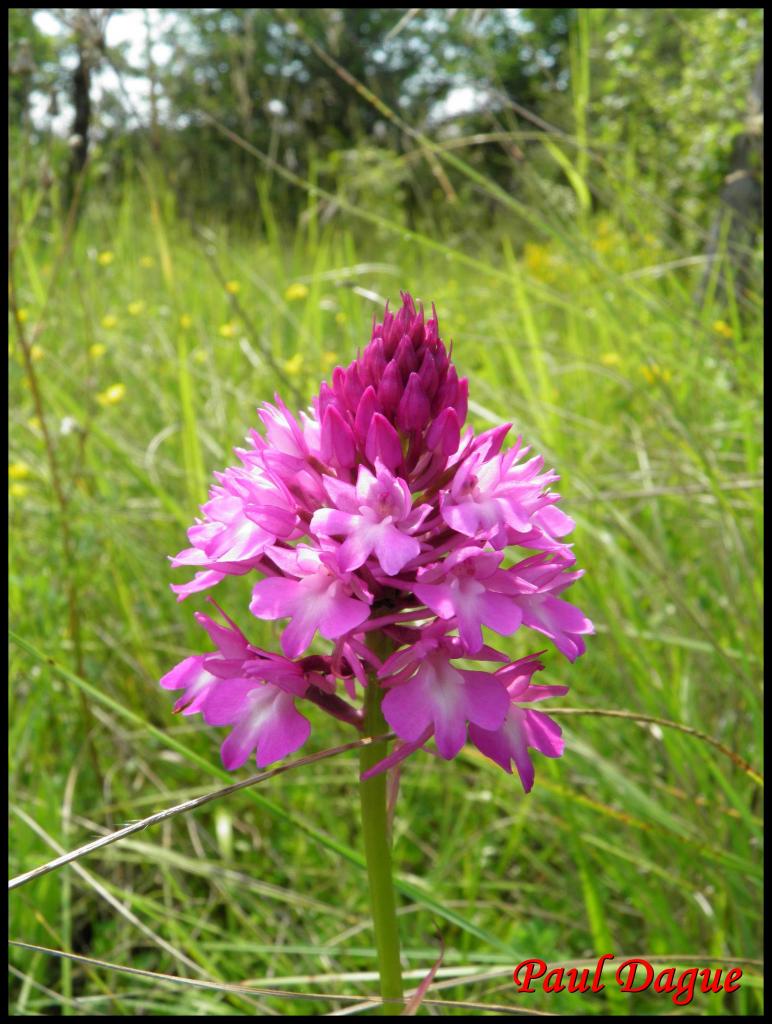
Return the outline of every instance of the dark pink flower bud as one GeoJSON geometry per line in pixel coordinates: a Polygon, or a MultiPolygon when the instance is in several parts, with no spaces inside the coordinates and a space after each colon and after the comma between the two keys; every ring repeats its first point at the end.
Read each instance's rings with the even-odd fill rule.
{"type": "Polygon", "coordinates": [[[377,388],[383,376],[387,363],[383,350],[383,342],[381,338],[375,338],[367,348],[367,359],[359,362],[360,378],[363,384],[372,385],[377,388]]]}
{"type": "Polygon", "coordinates": [[[368,386],[359,402],[356,412],[354,425],[357,438],[362,441],[366,439],[373,417],[378,410],[378,404],[375,391],[372,385],[368,386]]]}
{"type": "Polygon", "coordinates": [[[350,468],[356,463],[356,446],[352,431],[335,406],[330,406],[325,413],[322,425],[321,438],[321,450],[322,458],[327,462],[336,463],[344,468],[350,468]]]}
{"type": "Polygon", "coordinates": [[[427,447],[432,450],[438,449],[444,456],[449,456],[457,451],[460,441],[460,425],[455,409],[449,408],[443,411],[438,418],[434,420],[427,433],[427,447]]]}
{"type": "Polygon", "coordinates": [[[342,367],[338,366],[333,370],[332,379],[332,390],[339,403],[345,403],[345,394],[346,372],[342,367]]]}
{"type": "Polygon", "coordinates": [[[457,397],[453,405],[458,417],[460,423],[465,422],[468,409],[468,380],[464,378],[459,381],[457,397]]]}
{"type": "Polygon", "coordinates": [[[418,369],[419,365],[412,340],[408,335],[403,335],[397,347],[394,359],[400,370],[403,380],[406,380],[410,374],[418,369]]]}
{"type": "Polygon", "coordinates": [[[358,371],[357,364],[353,363],[346,372],[343,389],[346,402],[349,409],[355,409],[364,391],[364,387],[360,381],[358,371]]]}
{"type": "Polygon", "coordinates": [[[420,378],[417,373],[411,373],[397,411],[397,424],[402,430],[417,431],[421,430],[426,426],[430,416],[430,404],[421,384],[420,378]]]}
{"type": "Polygon", "coordinates": [[[442,409],[453,405],[456,399],[458,392],[458,377],[454,366],[450,365],[446,377],[443,387],[438,391],[436,407],[432,409],[436,415],[442,409]]]}
{"type": "Polygon", "coordinates": [[[436,391],[439,380],[439,378],[435,363],[435,358],[428,350],[424,352],[422,361],[418,372],[424,392],[428,395],[433,395],[436,391]]]}
{"type": "Polygon", "coordinates": [[[317,401],[317,412],[320,419],[322,419],[326,410],[330,404],[335,403],[335,394],[326,382],[322,382],[317,401]]]}
{"type": "Polygon", "coordinates": [[[385,413],[390,414],[395,412],[399,404],[403,391],[403,384],[401,374],[396,362],[392,360],[386,367],[381,383],[378,388],[378,399],[385,413]]]}
{"type": "Polygon", "coordinates": [[[402,461],[403,456],[399,436],[394,428],[382,414],[376,413],[373,417],[367,436],[365,449],[368,460],[374,465],[378,457],[390,471],[394,472],[402,461]]]}

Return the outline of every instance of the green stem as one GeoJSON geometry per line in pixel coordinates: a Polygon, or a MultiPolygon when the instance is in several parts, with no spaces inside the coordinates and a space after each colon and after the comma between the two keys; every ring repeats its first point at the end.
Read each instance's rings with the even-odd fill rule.
{"type": "MultiPolygon", "coordinates": [[[[400,959],[400,951],[387,816],[386,772],[360,782],[360,797],[363,835],[370,890],[371,909],[378,959],[382,1000],[402,1000],[403,994],[400,959]]],[[[383,735],[389,731],[381,711],[382,690],[373,674],[365,695],[365,736],[383,735]]],[[[386,757],[388,749],[387,741],[380,741],[360,748],[360,771],[364,772],[386,757]]],[[[385,1015],[397,1015],[398,1009],[394,1002],[383,1002],[382,1011],[385,1015]]]]}

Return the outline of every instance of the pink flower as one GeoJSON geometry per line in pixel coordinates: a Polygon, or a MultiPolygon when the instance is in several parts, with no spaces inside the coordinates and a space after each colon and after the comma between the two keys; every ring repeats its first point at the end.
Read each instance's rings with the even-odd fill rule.
{"type": "Polygon", "coordinates": [[[471,722],[488,729],[496,729],[503,723],[508,707],[508,696],[504,685],[491,673],[454,668],[450,663],[452,652],[450,646],[439,641],[434,650],[422,651],[420,660],[412,661],[399,675],[386,678],[385,684],[391,687],[383,700],[382,709],[387,722],[400,738],[408,742],[417,742],[429,729],[429,735],[434,734],[438,751],[444,759],[453,759],[466,742],[467,723],[471,722]]]}
{"type": "Polygon", "coordinates": [[[413,591],[424,604],[443,619],[455,619],[458,625],[459,633],[469,653],[477,652],[483,645],[481,625],[485,625],[504,635],[512,634],[520,627],[524,614],[513,597],[500,593],[496,582],[505,577],[497,570],[503,556],[496,552],[487,552],[471,546],[456,551],[441,563],[419,571],[413,591]]]}
{"type": "Polygon", "coordinates": [[[486,537],[497,548],[503,548],[507,542],[507,528],[526,533],[532,529],[532,517],[545,503],[545,487],[558,478],[553,472],[541,473],[543,458],[537,455],[521,465],[519,460],[529,451],[520,447],[520,442],[503,455],[496,452],[495,440],[491,437],[473,451],[457,468],[449,488],[441,497],[440,506],[443,520],[455,530],[468,537],[486,537]]]}
{"type": "Polygon", "coordinates": [[[263,767],[292,753],[304,744],[310,733],[310,722],[296,710],[293,696],[277,686],[252,680],[230,680],[229,685],[219,687],[211,693],[203,709],[205,721],[211,725],[236,724],[221,748],[223,764],[229,770],[241,767],[255,750],[257,767],[263,767]]]}
{"type": "Polygon", "coordinates": [[[336,507],[316,510],[310,524],[311,532],[319,536],[347,536],[338,554],[339,567],[346,572],[359,568],[374,553],[383,572],[390,576],[398,574],[421,550],[420,543],[410,535],[418,529],[432,508],[428,505],[421,505],[411,510],[412,497],[406,481],[393,475],[376,456],[376,471],[374,476],[365,466],[360,466],[356,488],[331,478],[325,481],[326,490],[336,507]]]}
{"type": "Polygon", "coordinates": [[[539,554],[524,560],[505,573],[506,583],[502,583],[502,591],[509,593],[522,610],[523,624],[536,630],[551,638],[557,647],[571,662],[586,650],[582,636],[594,633],[593,624],[581,611],[569,603],[554,596],[564,590],[583,575],[582,570],[571,573],[563,571],[572,563],[559,558],[551,560],[548,554],[539,554]]]}
{"type": "MultiPolygon", "coordinates": [[[[273,548],[272,557],[289,576],[300,578],[273,577],[257,582],[253,589],[250,611],[259,618],[272,619],[290,617],[291,621],[282,634],[282,647],[287,657],[295,657],[308,648],[317,629],[326,639],[334,639],[362,624],[369,617],[369,606],[353,596],[354,587],[336,567],[335,556],[327,552],[318,552],[304,545],[292,552],[273,548]]],[[[358,593],[363,596],[365,592],[361,586],[358,593]]]]}
{"type": "Polygon", "coordinates": [[[564,747],[560,727],[543,712],[520,707],[517,702],[539,701],[549,697],[563,695],[569,688],[564,686],[534,686],[529,683],[534,672],[544,667],[533,656],[507,667],[506,674],[511,677],[507,689],[511,702],[502,725],[493,731],[475,724],[470,725],[469,738],[482,753],[511,774],[513,762],[517,769],[526,794],[531,790],[534,780],[534,769],[528,751],[529,747],[537,750],[546,756],[554,758],[562,755],[564,747]]]}
{"type": "Polygon", "coordinates": [[[180,600],[215,585],[227,576],[250,576],[250,613],[258,619],[288,620],[281,635],[281,655],[251,645],[248,629],[196,615],[217,649],[186,658],[160,680],[164,688],[183,691],[174,708],[232,728],[221,752],[227,768],[242,766],[253,751],[260,766],[289,755],[305,741],[311,725],[299,708],[326,713],[357,730],[363,728],[362,695],[374,686],[382,690],[382,711],[401,744],[369,773],[387,770],[432,742],[443,759],[454,758],[468,738],[508,773],[515,766],[527,791],[534,781],[529,747],[553,758],[563,752],[559,729],[548,717],[521,704],[565,692],[565,687],[533,687],[530,676],[543,666],[532,656],[514,662],[483,640],[483,628],[505,636],[533,631],[546,635],[570,661],[582,653],[593,624],[562,595],[581,575],[566,537],[574,527],[551,488],[559,477],[519,440],[505,450],[508,424],[478,434],[466,424],[469,385],[458,376],[440,336],[436,313],[427,319],[407,294],[399,308],[374,325],[370,341],[349,365],[336,367],[306,411],[294,416],[278,397],[258,410],[264,433],[250,429],[236,465],[220,473],[188,535],[190,544],[172,563],[195,571],[193,580],[172,586],[180,600]],[[480,668],[466,668],[462,658],[482,663],[480,668]]]}
{"type": "Polygon", "coordinates": [[[200,712],[210,691],[217,682],[217,677],[212,674],[204,668],[205,655],[195,655],[186,658],[162,677],[159,684],[166,689],[184,689],[184,694],[175,702],[174,711],[188,715],[200,712]]]}

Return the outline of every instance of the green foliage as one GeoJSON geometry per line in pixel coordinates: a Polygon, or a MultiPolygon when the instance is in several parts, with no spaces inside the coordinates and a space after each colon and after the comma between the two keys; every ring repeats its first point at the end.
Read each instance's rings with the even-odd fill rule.
{"type": "MultiPolygon", "coordinates": [[[[592,57],[595,84],[592,114],[598,124],[594,134],[601,144],[631,152],[639,175],[681,213],[698,222],[703,219],[706,197],[715,196],[726,171],[733,136],[744,128],[753,73],[762,55],[763,9],[693,9],[625,9],[620,21],[619,12],[609,9],[597,10],[592,57]]],[[[678,223],[674,218],[670,227],[677,231],[678,223]]]]}
{"type": "MultiPolygon", "coordinates": [[[[251,23],[255,62],[279,63],[247,80],[253,121],[248,140],[273,160],[268,164],[202,123],[161,122],[156,138],[102,124],[85,187],[83,216],[73,235],[60,213],[61,159],[42,135],[14,151],[11,236],[12,315],[9,325],[11,611],[10,710],[11,875],[106,832],[224,784],[215,731],[172,712],[156,681],[176,660],[203,647],[200,631],[172,597],[167,556],[181,547],[212,472],[227,464],[261,404],[277,391],[301,408],[333,366],[367,342],[372,316],[403,287],[436,306],[461,373],[470,378],[470,419],[479,430],[507,420],[557,470],[584,576],[575,595],[599,630],[575,667],[549,651],[544,681],[572,685],[563,705],[586,711],[622,710],[692,726],[761,769],[761,265],[755,258],[744,291],[719,293],[715,281],[733,262],[720,250],[699,304],[694,299],[705,268],[694,242],[709,214],[729,120],[705,143],[707,175],[688,177],[717,112],[697,67],[732,68],[728,103],[738,117],[755,56],[756,12],[722,20],[713,10],[674,12],[712,54],[664,29],[672,12],[525,10],[514,23],[499,11],[420,11],[393,36],[394,92],[368,43],[368,12],[292,11],[311,35],[421,135],[388,124],[380,136],[373,107],[261,10],[181,11],[179,103],[207,110],[242,135],[237,68],[251,23]],[[465,72],[485,86],[512,91],[563,132],[549,131],[506,105],[436,124],[428,116],[431,98],[465,72]],[[334,116],[326,129],[318,112],[290,139],[261,110],[296,53],[281,99],[290,106],[326,83],[334,116]],[[411,60],[423,61],[428,39],[439,78],[410,105],[411,60]],[[675,195],[694,202],[686,229],[664,208],[675,195]],[[607,56],[629,34],[607,39],[625,18],[634,53],[607,56]],[[605,101],[617,94],[630,106],[622,120],[605,101]],[[685,89],[693,104],[686,113],[671,96],[685,89]],[[532,52],[506,45],[522,32],[532,52]],[[56,499],[52,454],[65,498],[56,499]],[[200,66],[205,86],[182,69],[200,66]],[[53,171],[42,181],[41,153],[53,171]]],[[[761,791],[754,777],[709,742],[648,721],[565,714],[565,758],[539,761],[533,794],[471,750],[451,765],[416,757],[404,767],[393,827],[408,985],[418,985],[437,958],[439,929],[446,955],[429,998],[524,1008],[511,989],[511,968],[524,957],[582,964],[604,952],[703,966],[742,959],[744,984],[733,996],[698,994],[692,1008],[698,1014],[740,1016],[761,1013],[761,791]]],[[[243,1015],[326,1013],[377,989],[356,805],[355,752],[287,773],[135,835],[80,861],[10,893],[10,937],[153,974],[141,976],[16,948],[11,952],[10,1014],[243,1015]],[[287,991],[270,997],[232,988],[242,984],[287,991]],[[201,989],[157,975],[208,981],[201,989]]],[[[597,997],[536,993],[529,1009],[570,1014],[664,1014],[674,1009],[666,995],[606,993],[597,997]]],[[[230,577],[216,597],[262,647],[276,645],[276,629],[244,615],[247,581],[230,577]]],[[[350,738],[318,715],[309,752],[350,738]]],[[[371,24],[394,32],[408,11],[381,11],[371,24]]],[[[447,1006],[419,1011],[466,1015],[469,1009],[447,1006]]],[[[516,634],[509,653],[527,653],[516,634]]]]}
{"type": "MultiPolygon", "coordinates": [[[[580,230],[564,219],[550,244],[529,243],[522,258],[491,240],[474,250],[480,269],[466,267],[463,247],[438,256],[425,235],[401,242],[402,226],[364,240],[351,211],[319,229],[313,249],[298,235],[245,241],[218,228],[205,244],[174,218],[174,204],[155,189],[125,194],[121,209],[93,206],[56,281],[35,366],[67,491],[76,557],[64,563],[43,442],[11,329],[11,461],[31,467],[11,507],[11,608],[16,631],[65,665],[72,663],[64,579],[75,580],[84,651],[83,678],[159,732],[153,734],[93,705],[91,723],[64,679],[15,650],[11,666],[13,802],[66,847],[131,819],[217,785],[217,739],[191,721],[174,721],[156,678],[201,639],[169,594],[165,554],[177,550],[203,492],[188,468],[202,457],[207,473],[228,461],[229,450],[276,387],[308,396],[318,378],[365,341],[373,310],[406,285],[436,304],[473,397],[472,418],[480,428],[507,419],[562,472],[566,505],[577,518],[576,549],[587,571],[580,598],[600,630],[583,661],[568,673],[553,652],[546,675],[573,684],[573,705],[636,711],[692,724],[759,764],[758,687],[759,374],[757,317],[741,325],[729,309],[690,309],[693,269],[636,277],[636,270],[677,256],[656,239],[634,238],[597,219],[580,230]],[[241,322],[219,279],[240,283],[241,322]],[[195,754],[196,762],[164,745],[166,735],[195,754]],[[99,773],[92,764],[86,735],[93,737],[99,773]]],[[[431,960],[437,901],[464,920],[440,925],[447,947],[446,966],[509,970],[520,956],[571,960],[604,952],[609,936],[615,952],[754,957],[759,949],[757,788],[737,768],[691,737],[629,723],[566,717],[567,756],[556,765],[540,760],[536,790],[526,800],[515,782],[476,757],[449,767],[424,758],[404,772],[396,822],[396,861],[415,908],[402,919],[409,966],[425,972],[431,960]]],[[[363,877],[290,823],[299,818],[358,856],[353,758],[274,780],[260,793],[290,818],[270,818],[245,795],[222,804],[230,837],[213,809],[112,847],[83,865],[150,929],[152,939],[103,901],[91,883],[73,875],[69,897],[51,875],[12,896],[12,935],[57,948],[67,945],[109,962],[186,976],[185,957],[209,978],[341,993],[373,990],[349,973],[373,968],[363,877]]],[[[258,1001],[138,981],[73,964],[73,1013],[112,1003],[112,1012],[234,1012],[327,1010],[329,1002],[258,1001]]],[[[14,951],[13,1012],[49,1012],[64,991],[60,968],[47,958],[14,951]]],[[[17,299],[33,329],[53,274],[55,252],[41,234],[31,234],[16,265],[17,299]]],[[[48,859],[52,850],[15,817],[12,872],[48,859]]],[[[753,1012],[761,1006],[750,983],[731,1001],[700,996],[699,1012],[753,1012]]],[[[663,1012],[664,1003],[651,995],[584,1006],[585,1012],[663,1012]]],[[[485,984],[459,981],[443,997],[492,1001],[485,984]]],[[[244,605],[243,581],[233,579],[217,595],[231,613],[244,605]]],[[[322,721],[311,748],[338,743],[341,731],[322,721]]],[[[569,996],[535,1002],[539,1009],[576,1012],[569,996]]],[[[273,644],[273,626],[252,624],[254,642],[273,644]]]]}
{"type": "MultiPolygon", "coordinates": [[[[492,136],[469,154],[480,172],[527,203],[539,202],[541,182],[565,191],[566,176],[542,146],[537,126],[554,125],[556,143],[570,145],[580,178],[599,160],[610,160],[624,175],[622,152],[636,169],[636,187],[659,199],[665,229],[690,247],[708,226],[733,139],[747,116],[747,96],[762,44],[762,9],[594,9],[579,16],[574,9],[289,9],[279,17],[271,9],[179,9],[154,41],[168,45],[169,59],[162,64],[128,59],[126,47],[103,47],[94,54],[99,66],[111,66],[122,86],[101,90],[94,127],[103,149],[100,188],[120,190],[136,159],[152,152],[164,162],[183,210],[196,217],[212,210],[236,223],[252,216],[256,203],[252,158],[234,146],[224,146],[211,118],[284,167],[305,177],[311,173],[309,139],[314,139],[313,159],[342,161],[341,153],[388,149],[397,157],[412,158],[408,139],[383,112],[365,101],[350,84],[352,76],[413,127],[432,128],[449,145],[462,136],[492,136]],[[138,128],[126,88],[137,75],[152,81],[149,127],[138,128]],[[441,103],[460,86],[474,91],[476,109],[454,113],[441,103]],[[345,76],[321,58],[314,45],[338,63],[345,76]],[[592,124],[592,154],[586,148],[586,125],[592,124]]],[[[64,109],[78,28],[71,18],[59,37],[41,34],[28,10],[13,9],[9,49],[12,125],[18,123],[32,92],[52,95],[64,109]],[[23,38],[29,40],[34,56],[31,73],[13,72],[23,38]]],[[[431,215],[436,191],[468,198],[464,185],[450,172],[450,194],[428,161],[413,161],[400,192],[408,220],[431,215]]],[[[300,213],[297,190],[278,188],[275,206],[287,223],[300,213]]],[[[42,122],[34,145],[55,166],[65,156],[42,122]]],[[[589,179],[595,210],[608,206],[602,186],[607,170],[589,179]]],[[[496,214],[473,200],[487,227],[496,214]]],[[[390,188],[389,162],[384,160],[384,191],[390,188]]]]}

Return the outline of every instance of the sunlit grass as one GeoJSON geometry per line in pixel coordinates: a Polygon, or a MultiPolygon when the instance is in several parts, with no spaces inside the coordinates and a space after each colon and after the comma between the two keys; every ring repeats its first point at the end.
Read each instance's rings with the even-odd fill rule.
{"type": "MultiPolygon", "coordinates": [[[[145,184],[126,189],[121,211],[89,205],[66,258],[57,266],[60,233],[27,232],[13,263],[17,317],[10,327],[10,596],[12,629],[65,671],[14,645],[11,654],[11,734],[12,874],[19,873],[99,833],[225,783],[213,732],[174,717],[157,677],[201,642],[169,591],[168,555],[181,548],[212,471],[229,463],[261,403],[279,389],[290,405],[304,405],[338,358],[346,363],[368,339],[372,317],[404,287],[437,310],[461,373],[470,377],[471,421],[481,429],[506,420],[559,471],[580,565],[588,571],[575,596],[599,630],[571,674],[551,650],[544,677],[573,685],[565,706],[630,710],[700,729],[760,769],[760,312],[749,299],[738,309],[691,302],[701,268],[679,264],[681,254],[636,211],[637,232],[627,232],[623,209],[566,222],[545,212],[542,240],[496,232],[475,244],[381,224],[364,229],[356,209],[297,233],[194,231],[168,213],[172,205],[145,184]],[[107,699],[80,703],[70,629],[70,586],[74,587],[82,651],[82,678],[107,699]],[[62,555],[62,510],[52,491],[50,451],[61,476],[75,557],[62,555]],[[50,441],[48,451],[18,333],[24,330],[50,441]]],[[[430,968],[441,931],[458,983],[436,994],[447,999],[514,1004],[510,973],[518,959],[580,960],[606,953],[713,959],[760,957],[760,790],[748,775],[696,738],[648,723],[566,715],[567,756],[555,763],[538,759],[536,789],[525,799],[516,782],[473,753],[453,765],[415,757],[404,770],[394,829],[406,967],[430,968]]],[[[11,894],[11,937],[153,972],[317,993],[368,994],[376,988],[354,795],[356,757],[349,754],[177,819],[82,862],[86,875],[65,868],[11,894]]],[[[13,950],[12,1013],[225,1014],[325,1012],[338,1004],[183,988],[13,950]]],[[[669,1012],[667,997],[606,993],[595,998],[534,994],[532,1008],[561,1012],[669,1012]]],[[[694,1012],[748,1014],[762,1007],[752,968],[733,997],[697,995],[694,1012]]],[[[217,597],[261,645],[275,642],[274,626],[249,621],[245,580],[226,579],[217,597]]],[[[321,750],[351,737],[320,719],[308,749],[321,750]]],[[[508,645],[513,655],[527,653],[518,635],[508,645]]],[[[262,223],[271,201],[262,189],[262,223]]]]}

